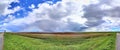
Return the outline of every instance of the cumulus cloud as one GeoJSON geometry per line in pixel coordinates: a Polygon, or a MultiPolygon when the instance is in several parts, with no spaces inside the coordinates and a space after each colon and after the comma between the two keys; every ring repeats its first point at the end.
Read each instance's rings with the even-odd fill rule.
{"type": "Polygon", "coordinates": [[[18,6],[13,9],[11,9],[5,8],[3,15],[12,14],[10,13],[15,13],[17,11],[21,10],[22,8],[18,6]]]}
{"type": "Polygon", "coordinates": [[[34,9],[34,11],[27,17],[32,17],[33,19],[33,16],[35,20],[34,20],[36,24],[32,23],[33,25],[31,26],[35,26],[38,27],[38,28],[43,30],[44,31],[48,31],[52,32],[59,31],[81,31],[86,28],[88,27],[83,24],[88,20],[82,17],[82,16],[84,12],[82,12],[82,7],[84,4],[88,5],[85,3],[81,4],[80,6],[76,4],[79,4],[79,2],[73,0],[69,1],[70,0],[66,1],[59,2],[53,5],[50,5],[46,3],[42,4],[40,4],[38,9],[34,9]]]}
{"type": "MultiPolygon", "coordinates": [[[[33,12],[30,12],[28,16],[24,18],[13,20],[13,21],[8,24],[6,24],[10,26],[11,23],[13,24],[11,26],[22,26],[21,24],[29,25],[31,25],[27,28],[35,26],[36,27],[37,27],[42,30],[45,31],[53,32],[54,31],[73,31],[71,30],[75,31],[82,30],[82,26],[87,27],[85,26],[84,25],[85,21],[88,21],[84,18],[82,18],[82,13],[83,15],[82,9],[79,9],[83,6],[81,4],[79,8],[77,5],[76,6],[74,5],[80,3],[78,1],[77,3],[74,1],[75,2],[71,1],[68,0],[68,1],[57,2],[56,4],[50,5],[47,3],[39,4],[38,7],[40,8],[36,9],[33,9],[33,12]],[[75,28],[70,26],[76,26],[75,28]],[[76,8],[77,6],[78,8],[76,8]],[[75,10],[77,9],[77,11],[75,10]],[[78,21],[80,22],[77,22],[78,21]],[[17,24],[19,25],[16,25],[17,24]],[[69,28],[70,27],[72,28],[69,28]]],[[[26,26],[25,28],[27,29],[26,26]]],[[[84,2],[83,4],[85,4],[84,2]]]]}
{"type": "Polygon", "coordinates": [[[92,5],[88,5],[90,6],[85,7],[85,11],[86,11],[84,15],[84,17],[87,17],[88,21],[85,23],[92,28],[86,29],[86,31],[120,31],[119,27],[120,23],[119,20],[120,22],[119,18],[120,20],[120,14],[119,16],[120,10],[119,12],[120,7],[119,2],[120,4],[120,1],[116,0],[105,0],[107,1],[100,0],[100,3],[98,4],[92,5]],[[92,25],[94,27],[91,27],[92,25]],[[112,4],[115,3],[117,4],[112,4]]]}
{"type": "Polygon", "coordinates": [[[2,14],[6,11],[4,10],[8,8],[10,3],[14,1],[14,2],[18,2],[18,0],[0,0],[1,1],[0,4],[0,14],[2,14]]]}
{"type": "MultiPolygon", "coordinates": [[[[60,32],[65,31],[111,31],[116,28],[117,30],[117,26],[118,28],[120,24],[119,20],[120,14],[120,4],[119,6],[120,1],[116,0],[64,0],[59,2],[58,2],[55,4],[51,3],[53,2],[48,2],[40,4],[39,4],[37,9],[34,8],[34,5],[30,5],[29,9],[30,8],[34,10],[33,11],[28,13],[29,15],[23,18],[17,19],[12,20],[12,21],[4,25],[5,28],[8,29],[12,29],[16,31],[20,31],[31,30],[36,29],[41,31],[56,32],[56,31],[60,32]],[[10,26],[16,26],[14,27],[18,28],[20,29],[15,29],[10,26]],[[52,4],[54,5],[51,5],[52,4]]],[[[16,12],[16,9],[15,10],[16,12]]]]}

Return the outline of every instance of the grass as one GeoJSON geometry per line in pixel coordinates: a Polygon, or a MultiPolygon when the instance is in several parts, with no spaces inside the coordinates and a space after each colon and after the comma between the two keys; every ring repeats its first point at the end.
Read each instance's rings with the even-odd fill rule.
{"type": "Polygon", "coordinates": [[[53,36],[49,36],[46,34],[47,35],[36,34],[40,36],[36,36],[35,34],[13,34],[7,33],[3,36],[5,36],[4,45],[4,50],[115,50],[116,34],[117,33],[105,33],[110,35],[104,35],[106,34],[100,35],[102,34],[98,35],[92,35],[92,32],[90,36],[87,36],[88,34],[83,34],[85,35],[87,35],[85,36],[81,36],[83,35],[79,36],[76,37],[68,36],[67,35],[63,37],[64,36],[60,37],[62,35],[58,36],[55,36],[51,35],[53,36]],[[67,37],[69,38],[66,38],[67,37]]]}

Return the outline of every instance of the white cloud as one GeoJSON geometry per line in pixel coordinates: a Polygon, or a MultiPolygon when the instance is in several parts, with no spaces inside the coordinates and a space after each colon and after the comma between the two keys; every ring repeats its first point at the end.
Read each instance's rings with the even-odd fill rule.
{"type": "Polygon", "coordinates": [[[112,6],[105,4],[104,4],[99,7],[103,10],[108,10],[114,8],[112,6]]]}
{"type": "Polygon", "coordinates": [[[1,1],[0,4],[0,14],[4,14],[2,13],[6,12],[6,10],[4,10],[8,8],[10,3],[13,2],[20,2],[17,0],[0,0],[1,1]]]}
{"type": "Polygon", "coordinates": [[[30,4],[32,5],[28,7],[31,9],[35,8],[35,5],[34,4],[30,4]]]}
{"type": "Polygon", "coordinates": [[[99,3],[99,0],[65,0],[67,3],[69,1],[75,3],[80,6],[92,4],[96,4],[99,3]]]}
{"type": "Polygon", "coordinates": [[[119,6],[120,6],[120,0],[112,0],[112,4],[111,2],[112,6],[116,6],[114,7],[119,6]]]}
{"type": "Polygon", "coordinates": [[[8,4],[16,0],[0,0],[1,1],[2,1],[0,4],[8,4]]]}
{"type": "MultiPolygon", "coordinates": [[[[102,4],[98,4],[101,3],[97,0],[64,0],[61,2],[57,2],[56,4],[50,5],[49,6],[48,2],[41,4],[38,5],[39,8],[38,9],[34,9],[32,8],[36,7],[32,4],[29,8],[33,9],[33,11],[34,12],[29,12],[29,15],[23,18],[17,19],[15,19],[10,22],[6,24],[4,24],[4,27],[11,26],[19,26],[23,27],[23,29],[18,31],[27,31],[25,30],[31,31],[35,29],[42,31],[54,31],[52,32],[57,31],[83,31],[83,29],[86,29],[86,31],[102,31],[109,30],[107,31],[111,30],[112,27],[118,27],[120,22],[119,23],[120,18],[115,17],[111,16],[115,14],[115,13],[111,15],[109,15],[110,13],[108,15],[108,17],[104,17],[104,11],[101,10],[107,10],[107,12],[110,12],[109,10],[114,9],[114,5],[115,6],[113,3],[117,3],[116,2],[112,2],[112,4],[113,5],[102,4]],[[25,25],[28,25],[28,27],[23,26],[25,25]],[[91,4],[93,5],[90,5],[91,4]],[[97,5],[99,6],[96,6],[97,5]],[[87,7],[84,7],[85,6],[87,7]],[[104,21],[106,22],[103,22],[104,21]]],[[[16,9],[12,9],[14,10],[14,12],[18,10],[21,8],[19,7],[14,8],[16,9]]],[[[13,12],[12,10],[9,10],[10,12],[5,13],[8,14],[12,12],[13,12]]],[[[117,15],[119,14],[116,11],[117,15]]],[[[49,3],[51,3],[50,1],[49,3]]],[[[117,5],[119,5],[118,3],[117,5]]]]}
{"type": "Polygon", "coordinates": [[[69,20],[76,23],[83,24],[88,20],[85,18],[83,18],[77,15],[70,15],[66,17],[61,19],[63,21],[68,22],[68,20],[69,20]]]}
{"type": "MultiPolygon", "coordinates": [[[[85,3],[81,3],[83,2],[79,3],[80,1],[81,0],[76,1],[72,0],[67,1],[65,0],[64,1],[56,3],[57,4],[52,5],[46,4],[48,3],[40,4],[38,9],[33,9],[35,10],[31,13],[30,13],[28,17],[32,18],[34,21],[35,22],[31,21],[31,23],[37,22],[35,21],[40,21],[44,22],[45,19],[45,21],[48,20],[48,22],[51,21],[51,23],[53,20],[60,23],[61,21],[62,25],[63,26],[59,26],[59,24],[57,27],[55,26],[52,27],[56,27],[60,32],[61,27],[63,30],[64,26],[68,27],[66,26],[70,24],[67,24],[68,21],[66,21],[70,19],[71,22],[74,22],[79,24],[83,24],[84,26],[84,23],[88,20],[84,18],[82,18],[82,16],[84,12],[82,12],[82,6],[85,5],[88,5],[85,3]],[[79,4],[84,4],[82,5],[79,4]]],[[[46,30],[44,29],[51,29],[49,27],[47,28],[48,25],[51,26],[48,24],[44,24],[40,22],[40,25],[38,24],[35,26],[38,27],[41,29],[46,30]],[[43,26],[43,28],[40,26],[44,25],[46,26],[43,26]]],[[[56,23],[53,22],[53,23],[50,24],[53,24],[54,23],[54,25],[58,24],[56,23]]]]}
{"type": "Polygon", "coordinates": [[[9,15],[8,16],[4,21],[4,22],[8,22],[11,21],[15,19],[15,16],[9,15]]]}
{"type": "Polygon", "coordinates": [[[17,11],[21,10],[22,8],[18,6],[13,9],[9,9],[5,8],[3,15],[12,14],[10,13],[15,13],[17,11]]]}
{"type": "Polygon", "coordinates": [[[105,17],[102,19],[106,21],[107,22],[102,24],[108,24],[105,26],[112,26],[110,27],[115,26],[119,26],[120,24],[120,18],[118,17],[105,17]]]}
{"type": "MultiPolygon", "coordinates": [[[[37,9],[33,9],[33,12],[30,12],[28,16],[24,18],[18,19],[16,19],[7,24],[8,25],[12,25],[10,24],[18,26],[22,24],[29,25],[33,25],[27,28],[29,28],[33,27],[36,22],[39,21],[35,26],[42,30],[46,31],[49,30],[50,31],[51,30],[52,31],[56,29],[56,31],[65,28],[63,27],[68,27],[66,26],[70,24],[68,23],[67,25],[67,22],[64,22],[62,19],[67,17],[68,18],[64,20],[66,20],[70,19],[72,23],[73,22],[76,23],[77,25],[77,23],[81,25],[82,24],[83,24],[87,21],[84,17],[83,19],[82,16],[84,12],[82,12],[82,6],[85,5],[83,4],[88,5],[85,3],[80,2],[82,3],[78,3],[81,1],[79,0],[79,2],[78,1],[70,0],[72,1],[68,0],[69,1],[64,0],[64,1],[56,3],[57,4],[52,5],[46,4],[48,3],[39,4],[39,8],[37,9]],[[53,27],[53,29],[52,29],[48,27],[53,27]],[[47,23],[45,24],[44,22],[45,22],[47,23]],[[49,21],[49,24],[47,24],[48,23],[49,21]],[[80,5],[81,4],[83,5],[80,5]]],[[[14,10],[15,11],[16,11],[20,8],[19,7],[14,10]]],[[[32,8],[34,8],[34,5],[31,5],[32,8]]]]}

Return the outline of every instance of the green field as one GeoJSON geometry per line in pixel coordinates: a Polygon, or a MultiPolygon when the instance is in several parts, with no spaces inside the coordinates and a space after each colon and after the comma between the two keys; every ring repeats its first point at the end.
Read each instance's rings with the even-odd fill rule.
{"type": "Polygon", "coordinates": [[[117,33],[102,33],[97,35],[97,33],[91,34],[93,33],[89,34],[80,34],[80,36],[76,35],[78,36],[74,35],[76,36],[70,35],[71,36],[66,35],[62,36],[63,35],[51,35],[47,34],[49,35],[45,34],[46,35],[42,34],[19,34],[5,33],[4,42],[4,50],[115,50],[116,34],[117,33]]]}

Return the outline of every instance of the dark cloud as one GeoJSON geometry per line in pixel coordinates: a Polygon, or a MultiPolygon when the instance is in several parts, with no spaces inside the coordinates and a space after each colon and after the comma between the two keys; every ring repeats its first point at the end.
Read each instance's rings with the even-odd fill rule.
{"type": "Polygon", "coordinates": [[[105,16],[106,15],[104,10],[102,10],[99,8],[99,4],[91,4],[91,5],[84,7],[83,11],[84,9],[84,13],[85,12],[83,17],[85,17],[88,21],[86,23],[87,26],[92,27],[97,26],[105,21],[102,20],[103,16],[105,16]]]}
{"type": "Polygon", "coordinates": [[[53,32],[57,29],[59,29],[60,26],[62,26],[62,23],[56,21],[50,20],[38,20],[40,21],[37,21],[31,25],[34,26],[35,26],[44,31],[53,32]]]}
{"type": "Polygon", "coordinates": [[[4,12],[4,10],[6,6],[6,4],[0,4],[0,14],[3,14],[4,12]]]}
{"type": "Polygon", "coordinates": [[[35,26],[42,30],[46,32],[50,32],[63,31],[82,31],[88,27],[86,27],[78,23],[73,22],[69,21],[70,22],[64,23],[59,21],[47,20],[38,20],[40,21],[37,21],[31,25],[34,26],[35,26]]]}
{"type": "Polygon", "coordinates": [[[113,0],[98,0],[101,2],[98,4],[106,4],[110,5],[113,0]]]}
{"type": "Polygon", "coordinates": [[[85,12],[83,17],[85,17],[88,21],[87,20],[86,25],[90,27],[94,27],[99,25],[103,23],[104,23],[103,17],[107,16],[112,17],[110,16],[115,17],[120,17],[120,7],[111,7],[114,9],[107,9],[109,10],[105,9],[107,10],[102,10],[100,7],[101,5],[106,4],[110,6],[112,5],[110,4],[114,1],[112,0],[98,0],[101,2],[97,4],[91,4],[83,8],[85,9],[83,9],[84,11],[85,12]]]}
{"type": "Polygon", "coordinates": [[[120,7],[116,7],[112,9],[106,11],[106,14],[111,17],[120,17],[120,7]]]}
{"type": "MultiPolygon", "coordinates": [[[[101,28],[104,29],[109,28],[109,30],[112,31],[112,29],[110,29],[111,26],[109,26],[111,23],[105,25],[105,26],[101,24],[105,24],[106,21],[102,19],[105,17],[107,17],[111,18],[111,19],[111,20],[115,22],[119,25],[119,22],[118,24],[116,20],[118,20],[116,18],[118,18],[120,17],[120,6],[115,6],[111,4],[114,3],[114,0],[98,0],[101,2],[97,4],[91,4],[87,6],[85,6],[83,10],[85,11],[83,12],[85,12],[83,17],[85,17],[88,21],[84,24],[86,25],[90,28],[94,27],[95,30],[97,27],[97,26],[104,27],[106,28],[101,28]],[[101,9],[100,6],[105,4],[112,7],[111,9],[101,9]],[[112,19],[113,18],[114,18],[116,19],[112,19]],[[106,25],[107,27],[105,27],[106,25]]],[[[112,27],[114,27],[115,24],[112,24],[112,27]]],[[[115,27],[116,27],[116,26],[115,25],[115,27]]]]}
{"type": "Polygon", "coordinates": [[[81,24],[70,21],[66,22],[68,23],[65,29],[65,30],[74,31],[85,31],[83,30],[87,29],[87,27],[82,25],[81,24]]]}

